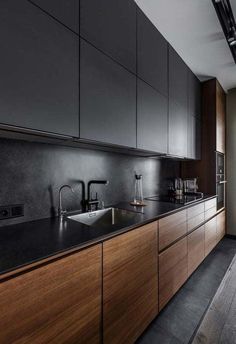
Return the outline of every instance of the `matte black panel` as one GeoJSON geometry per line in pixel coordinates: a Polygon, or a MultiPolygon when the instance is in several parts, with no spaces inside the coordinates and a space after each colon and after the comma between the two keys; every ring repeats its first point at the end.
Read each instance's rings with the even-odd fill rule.
{"type": "Polygon", "coordinates": [[[167,149],[168,119],[168,102],[167,98],[163,96],[141,80],[138,80],[137,99],[138,99],[137,110],[137,146],[142,149],[154,151],[162,153],[167,153],[167,149]]]}
{"type": "Polygon", "coordinates": [[[135,157],[119,154],[53,145],[12,140],[0,139],[0,159],[1,163],[0,194],[0,205],[24,204],[25,216],[20,218],[0,221],[0,226],[49,217],[57,212],[59,196],[58,194],[61,184],[71,184],[75,190],[75,195],[68,190],[63,191],[63,207],[70,209],[81,209],[81,185],[78,180],[84,180],[87,184],[88,180],[97,179],[109,180],[109,185],[93,185],[92,190],[93,197],[98,191],[98,198],[104,201],[106,206],[123,201],[128,201],[133,198],[134,190],[134,171],[143,175],[143,191],[145,196],[153,195],[166,192],[169,183],[169,179],[180,175],[180,163],[175,161],[135,157]]]}
{"type": "Polygon", "coordinates": [[[201,159],[201,122],[197,117],[190,115],[188,117],[188,144],[187,157],[193,159],[201,159]]]}
{"type": "Polygon", "coordinates": [[[65,25],[72,29],[74,31],[78,33],[79,33],[79,1],[81,0],[30,0],[34,3],[54,17],[65,25]]]}
{"type": "Polygon", "coordinates": [[[81,23],[80,32],[81,36],[112,57],[133,72],[136,73],[136,3],[132,0],[81,0],[81,6],[80,10],[81,14],[81,23]]]}
{"type": "Polygon", "coordinates": [[[80,106],[80,138],[132,147],[136,147],[136,77],[121,66],[116,63],[108,57],[86,42],[81,39],[81,55],[80,106]]]}
{"type": "Polygon", "coordinates": [[[169,46],[169,92],[170,98],[187,109],[188,103],[187,105],[188,97],[188,68],[184,62],[171,46],[169,46]]]}
{"type": "Polygon", "coordinates": [[[73,136],[78,136],[78,76],[79,44],[77,35],[73,33],[52,19],[29,2],[14,0],[1,0],[0,5],[0,39],[1,43],[0,66],[0,73],[1,77],[0,88],[1,99],[0,104],[0,122],[17,126],[73,136]]]}
{"type": "Polygon", "coordinates": [[[171,100],[170,99],[169,108],[169,153],[178,156],[182,157],[186,157],[187,155],[187,140],[188,120],[188,116],[187,109],[171,100]]]}
{"type": "Polygon", "coordinates": [[[201,84],[200,82],[194,74],[189,70],[188,77],[189,77],[188,84],[188,90],[189,108],[189,114],[201,118],[201,84]]]}
{"type": "Polygon", "coordinates": [[[137,19],[138,20],[137,25],[137,66],[138,76],[155,88],[162,94],[167,95],[168,93],[168,46],[167,42],[164,38],[150,21],[141,10],[138,10],[137,19]]]}

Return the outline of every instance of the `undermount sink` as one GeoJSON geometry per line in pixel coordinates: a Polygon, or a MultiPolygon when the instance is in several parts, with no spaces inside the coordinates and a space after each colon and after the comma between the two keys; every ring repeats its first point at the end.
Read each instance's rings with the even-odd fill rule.
{"type": "Polygon", "coordinates": [[[119,209],[120,208],[109,208],[105,209],[95,211],[79,214],[68,216],[69,219],[73,220],[86,225],[89,226],[104,226],[120,224],[128,222],[133,219],[137,216],[137,213],[131,211],[119,209]]]}

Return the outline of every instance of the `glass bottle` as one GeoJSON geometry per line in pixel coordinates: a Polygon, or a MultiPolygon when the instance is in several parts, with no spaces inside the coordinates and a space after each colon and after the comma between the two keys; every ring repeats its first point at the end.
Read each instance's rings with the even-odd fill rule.
{"type": "Polygon", "coordinates": [[[135,174],[135,189],[134,200],[134,204],[141,205],[143,204],[143,196],[142,179],[142,175],[135,174]]]}

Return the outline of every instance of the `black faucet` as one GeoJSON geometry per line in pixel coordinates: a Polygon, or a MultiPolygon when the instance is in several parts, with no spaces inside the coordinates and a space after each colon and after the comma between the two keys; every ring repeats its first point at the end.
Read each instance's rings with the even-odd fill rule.
{"type": "Polygon", "coordinates": [[[91,198],[90,189],[92,184],[101,184],[108,185],[109,183],[109,181],[105,180],[92,180],[88,182],[88,196],[87,205],[88,211],[91,211],[93,206],[95,206],[96,211],[98,208],[99,201],[97,197],[97,192],[96,194],[96,198],[94,199],[91,198]]]}

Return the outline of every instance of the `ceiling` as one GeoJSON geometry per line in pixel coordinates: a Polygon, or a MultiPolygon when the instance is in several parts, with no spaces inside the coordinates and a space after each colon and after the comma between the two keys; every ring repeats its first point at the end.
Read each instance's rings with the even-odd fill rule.
{"type": "MultiPolygon", "coordinates": [[[[202,81],[214,77],[216,77],[226,91],[236,87],[236,64],[235,64],[217,16],[211,0],[136,0],[136,2],[143,11],[167,40],[171,44],[186,63],[199,78],[202,81]]],[[[236,0],[231,0],[231,5],[236,19],[236,0]]]]}

